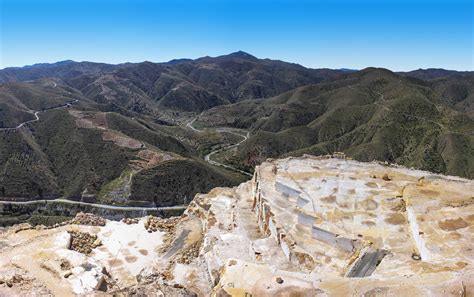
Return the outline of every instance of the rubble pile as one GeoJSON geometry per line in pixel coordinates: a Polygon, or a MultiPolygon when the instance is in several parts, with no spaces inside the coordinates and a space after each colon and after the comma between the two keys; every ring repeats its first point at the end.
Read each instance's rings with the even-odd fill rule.
{"type": "Polygon", "coordinates": [[[126,218],[122,219],[122,222],[128,225],[134,224],[138,224],[140,219],[138,218],[126,218]]]}
{"type": "Polygon", "coordinates": [[[71,224],[76,224],[94,226],[105,226],[106,222],[107,221],[103,218],[93,214],[81,212],[77,214],[75,218],[70,221],[71,224]]]}
{"type": "Polygon", "coordinates": [[[152,232],[160,231],[168,233],[172,233],[174,230],[176,226],[176,224],[179,219],[178,217],[171,218],[165,219],[159,217],[149,216],[147,220],[145,221],[144,225],[146,230],[151,233],[152,232]]]}
{"type": "Polygon", "coordinates": [[[100,240],[98,239],[96,235],[93,235],[85,232],[73,231],[68,231],[71,237],[69,247],[69,249],[85,254],[87,254],[91,253],[93,249],[101,245],[102,244],[100,240]]]}

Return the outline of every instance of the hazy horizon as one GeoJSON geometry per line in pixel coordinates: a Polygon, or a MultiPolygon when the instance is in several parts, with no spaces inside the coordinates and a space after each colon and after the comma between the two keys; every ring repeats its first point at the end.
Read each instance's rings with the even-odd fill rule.
{"type": "Polygon", "coordinates": [[[338,68],[360,69],[371,67],[381,67],[396,71],[408,71],[423,68],[440,68],[463,71],[472,71],[474,63],[472,2],[465,0],[413,0],[358,1],[340,0],[291,1],[287,0],[275,1],[264,0],[256,1],[219,1],[215,0],[197,1],[150,1],[70,0],[66,1],[0,0],[0,69],[43,63],[53,63],[64,60],[85,61],[115,64],[130,62],[135,63],[146,61],[165,62],[174,59],[224,55],[241,50],[258,57],[297,63],[310,68],[338,68]]]}

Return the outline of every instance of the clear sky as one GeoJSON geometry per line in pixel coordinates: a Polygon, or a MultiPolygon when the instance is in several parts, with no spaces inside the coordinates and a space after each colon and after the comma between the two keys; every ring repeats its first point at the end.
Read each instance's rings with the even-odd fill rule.
{"type": "Polygon", "coordinates": [[[195,58],[208,55],[214,56],[242,50],[261,58],[279,59],[314,68],[324,67],[361,69],[369,66],[384,67],[394,70],[407,70],[432,67],[462,70],[473,70],[474,61],[473,30],[473,0],[316,0],[312,1],[292,0],[271,1],[267,0],[127,0],[0,0],[0,68],[66,60],[113,63],[149,61],[160,62],[176,58],[195,58]]]}

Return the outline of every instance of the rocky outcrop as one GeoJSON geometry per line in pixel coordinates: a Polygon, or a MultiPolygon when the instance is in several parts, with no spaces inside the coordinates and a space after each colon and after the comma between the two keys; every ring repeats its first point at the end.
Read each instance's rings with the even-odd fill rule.
{"type": "Polygon", "coordinates": [[[65,224],[49,229],[27,228],[7,229],[0,238],[6,245],[0,249],[0,275],[21,268],[23,278],[57,295],[66,287],[74,294],[86,294],[99,290],[107,290],[107,294],[186,296],[346,296],[355,294],[365,296],[389,295],[438,296],[458,296],[474,290],[474,276],[472,250],[474,219],[474,181],[384,164],[357,162],[339,155],[324,157],[303,157],[268,161],[256,168],[253,179],[234,188],[215,188],[207,194],[197,194],[182,216],[168,219],[150,216],[139,219],[126,219],[121,222],[105,221],[83,214],[78,217],[83,224],[65,224]],[[63,248],[60,242],[67,242],[69,232],[87,248],[82,250],[63,248]],[[61,267],[72,273],[55,283],[48,283],[46,275],[65,274],[61,267]],[[29,259],[49,259],[40,265],[29,259]],[[96,238],[102,245],[94,247],[90,243],[96,238]],[[101,269],[106,269],[109,276],[105,277],[101,269]],[[69,261],[66,266],[63,261],[66,255],[69,261]]]}

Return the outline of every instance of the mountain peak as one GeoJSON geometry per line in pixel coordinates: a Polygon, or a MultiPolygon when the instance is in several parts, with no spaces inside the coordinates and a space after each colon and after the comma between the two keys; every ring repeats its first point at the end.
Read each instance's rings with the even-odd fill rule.
{"type": "Polygon", "coordinates": [[[246,59],[257,59],[256,57],[248,53],[241,50],[237,51],[230,54],[226,56],[231,57],[246,59]]]}

